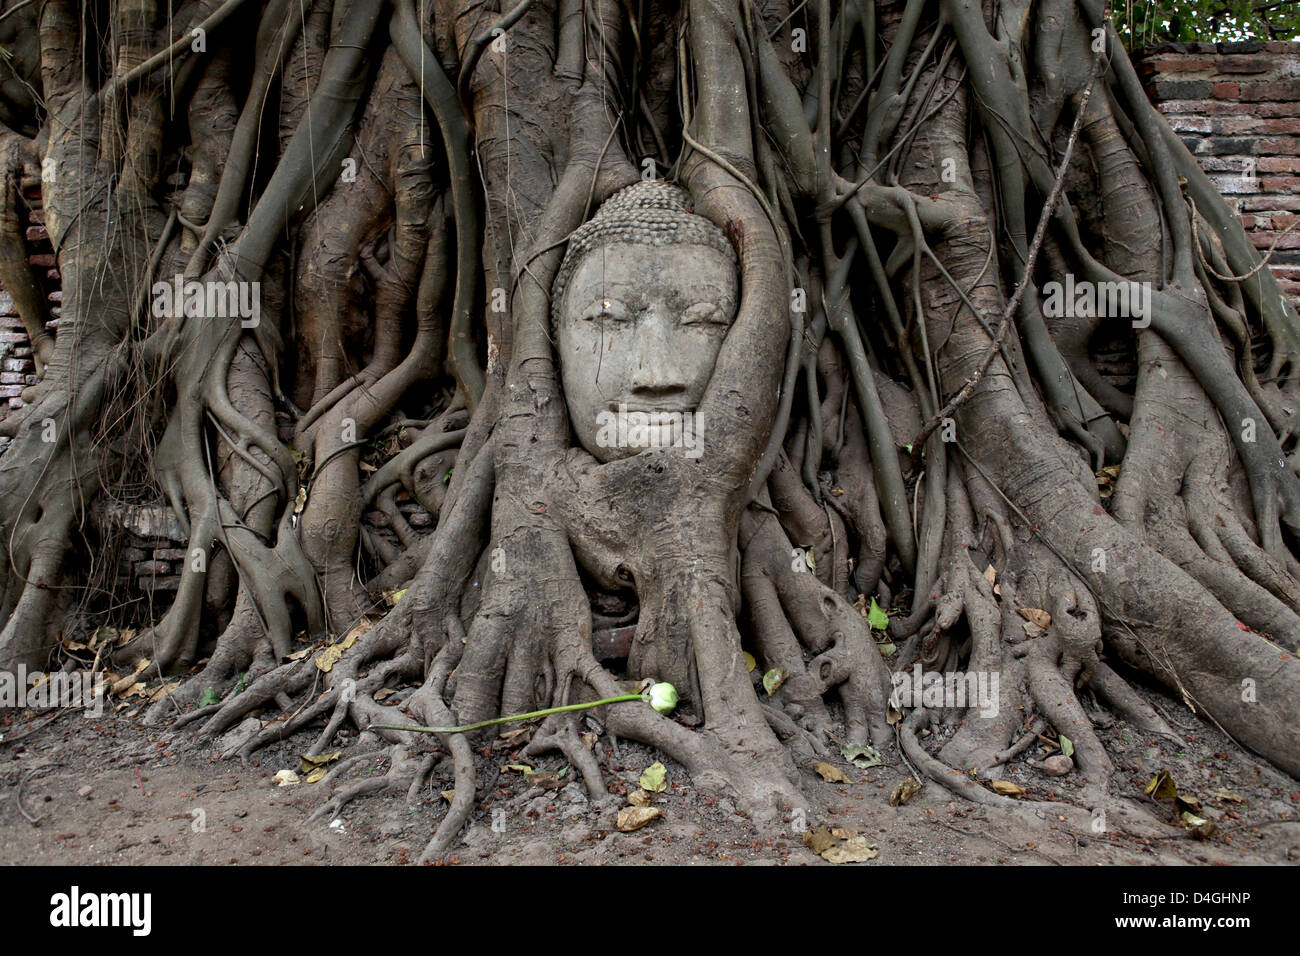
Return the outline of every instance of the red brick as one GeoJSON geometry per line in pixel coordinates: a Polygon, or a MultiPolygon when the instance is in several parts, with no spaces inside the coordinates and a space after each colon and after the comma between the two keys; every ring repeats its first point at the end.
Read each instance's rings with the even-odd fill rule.
{"type": "Polygon", "coordinates": [[[1290,157],[1300,156],[1300,137],[1294,136],[1269,136],[1260,138],[1257,145],[1257,154],[1290,157]]]}
{"type": "Polygon", "coordinates": [[[1209,61],[1210,67],[1197,67],[1185,66],[1184,69],[1214,69],[1222,73],[1241,74],[1257,74],[1273,72],[1277,69],[1277,61],[1270,57],[1261,57],[1257,55],[1223,55],[1209,61]]]}
{"type": "Polygon", "coordinates": [[[1252,168],[1243,156],[1206,156],[1197,156],[1199,165],[1206,173],[1223,173],[1236,174],[1246,179],[1247,170],[1252,168]]]}
{"type": "Polygon", "coordinates": [[[1165,74],[1181,74],[1185,73],[1214,71],[1218,68],[1220,57],[1190,57],[1174,54],[1165,54],[1141,60],[1142,66],[1151,72],[1165,74]]]}
{"type": "Polygon", "coordinates": [[[1180,133],[1209,133],[1213,130],[1210,118],[1202,116],[1196,116],[1189,114],[1175,114],[1168,119],[1171,128],[1180,133]]]}
{"type": "Polygon", "coordinates": [[[1300,196],[1255,196],[1242,199],[1242,209],[1249,211],[1300,210],[1300,196]]]}
{"type": "MultiPolygon", "coordinates": [[[[1235,135],[1300,134],[1300,117],[1265,118],[1253,116],[1229,116],[1208,118],[1212,133],[1223,135],[1235,135]]],[[[1192,114],[1174,114],[1187,117],[1186,121],[1193,120],[1192,114]]],[[[1170,118],[1171,126],[1174,120],[1170,118]]]]}
{"type": "MultiPolygon", "coordinates": [[[[1238,83],[1229,81],[1222,81],[1211,84],[1211,94],[1215,99],[1232,100],[1237,100],[1240,95],[1240,87],[1238,83]]],[[[1272,97],[1260,97],[1272,99],[1272,97]]]]}
{"type": "Polygon", "coordinates": [[[1276,241],[1276,248],[1288,250],[1293,249],[1300,249],[1300,232],[1293,231],[1279,239],[1280,232],[1265,232],[1261,231],[1248,234],[1248,238],[1257,249],[1267,249],[1273,247],[1276,241]]]}
{"type": "Polygon", "coordinates": [[[1300,81],[1292,80],[1277,80],[1264,82],[1244,82],[1240,84],[1238,98],[1245,102],[1260,102],[1300,100],[1300,81]]]}
{"type": "Polygon", "coordinates": [[[1166,100],[1157,104],[1159,111],[1166,114],[1183,113],[1211,115],[1224,115],[1254,117],[1281,117],[1300,116],[1300,102],[1242,104],[1238,102],[1219,101],[1196,99],[1166,100]]]}
{"type": "Polygon", "coordinates": [[[1220,192],[1226,195],[1235,196],[1245,194],[1256,194],[1262,191],[1261,180],[1257,177],[1252,178],[1243,176],[1239,173],[1210,174],[1211,181],[1220,192]]]}
{"type": "Polygon", "coordinates": [[[1274,156],[1267,156],[1259,158],[1258,169],[1262,172],[1300,172],[1300,158],[1286,158],[1274,156]]]}

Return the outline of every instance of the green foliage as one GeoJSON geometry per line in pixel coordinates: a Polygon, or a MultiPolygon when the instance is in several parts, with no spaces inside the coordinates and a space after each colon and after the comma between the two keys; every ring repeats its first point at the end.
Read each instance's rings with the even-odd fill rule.
{"type": "Polygon", "coordinates": [[[872,597],[870,607],[867,615],[869,624],[874,629],[885,631],[888,627],[889,621],[888,615],[883,609],[879,607],[874,597],[872,597]]]}
{"type": "Polygon", "coordinates": [[[1300,0],[1131,0],[1113,4],[1113,18],[1117,31],[1130,49],[1162,42],[1216,42],[1250,40],[1300,40],[1300,0]]]}

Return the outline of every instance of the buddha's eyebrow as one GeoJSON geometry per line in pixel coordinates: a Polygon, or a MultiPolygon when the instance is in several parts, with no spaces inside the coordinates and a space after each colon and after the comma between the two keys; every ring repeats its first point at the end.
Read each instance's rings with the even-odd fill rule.
{"type": "Polygon", "coordinates": [[[644,283],[640,276],[623,277],[612,275],[605,276],[595,276],[575,284],[576,287],[584,291],[590,290],[595,291],[601,289],[616,288],[620,289],[627,288],[634,288],[644,283]]]}

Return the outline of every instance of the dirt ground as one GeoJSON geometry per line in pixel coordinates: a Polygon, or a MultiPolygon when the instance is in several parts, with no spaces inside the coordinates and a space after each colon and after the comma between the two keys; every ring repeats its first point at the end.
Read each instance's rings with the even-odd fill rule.
{"type": "MultiPolygon", "coordinates": [[[[595,744],[607,786],[620,798],[600,807],[591,802],[557,755],[532,762],[543,787],[508,766],[523,764],[516,751],[526,734],[479,751],[478,805],[449,862],[463,864],[827,864],[802,842],[802,828],[838,827],[840,837],[859,835],[878,852],[868,864],[1282,864],[1300,861],[1300,783],[1268,767],[1159,691],[1145,690],[1187,742],[1185,747],[1141,735],[1097,710],[1092,716],[1117,768],[1110,795],[1158,820],[1143,837],[1113,825],[1098,833],[1087,812],[1070,806],[1080,791],[1073,774],[1056,779],[1027,764],[1053,752],[1034,746],[1002,775],[1022,788],[1035,805],[1011,810],[973,806],[930,782],[904,805],[890,806],[890,794],[912,771],[890,749],[882,766],[859,770],[833,749],[825,761],[843,772],[849,783],[826,782],[808,767],[801,778],[809,803],[807,818],[787,818],[783,833],[761,832],[729,800],[697,791],[681,767],[668,763],[665,791],[652,797],[662,816],[636,832],[618,832],[615,818],[656,756],[646,748],[599,736],[595,744]],[[1172,825],[1173,811],[1141,794],[1159,770],[1168,770],[1183,794],[1196,796],[1218,831],[1203,841],[1172,825]]],[[[138,705],[111,702],[99,718],[76,711],[0,710],[0,864],[414,864],[449,805],[441,792],[452,787],[450,763],[443,761],[409,804],[406,785],[359,798],[336,814],[308,823],[309,814],[331,796],[331,782],[277,786],[276,771],[295,770],[319,730],[306,731],[258,753],[248,765],[218,756],[222,741],[196,742],[191,732],[143,726],[138,705]]],[[[347,771],[347,783],[387,772],[387,749],[347,771]]],[[[340,740],[345,760],[357,736],[340,740]]]]}

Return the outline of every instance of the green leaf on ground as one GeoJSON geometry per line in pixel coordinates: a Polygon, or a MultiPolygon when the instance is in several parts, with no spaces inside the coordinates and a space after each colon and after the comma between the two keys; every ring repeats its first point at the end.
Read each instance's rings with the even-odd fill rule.
{"type": "Polygon", "coordinates": [[[879,630],[883,630],[887,629],[889,622],[888,614],[878,605],[874,596],[871,601],[867,617],[869,625],[874,629],[879,630]]]}
{"type": "Polygon", "coordinates": [[[666,767],[657,760],[644,770],[640,778],[639,783],[642,789],[651,793],[658,793],[663,792],[667,789],[666,776],[666,767]]]}
{"type": "Polygon", "coordinates": [[[763,686],[769,696],[776,693],[789,677],[789,671],[783,667],[777,667],[766,672],[763,677],[763,686]]]}

